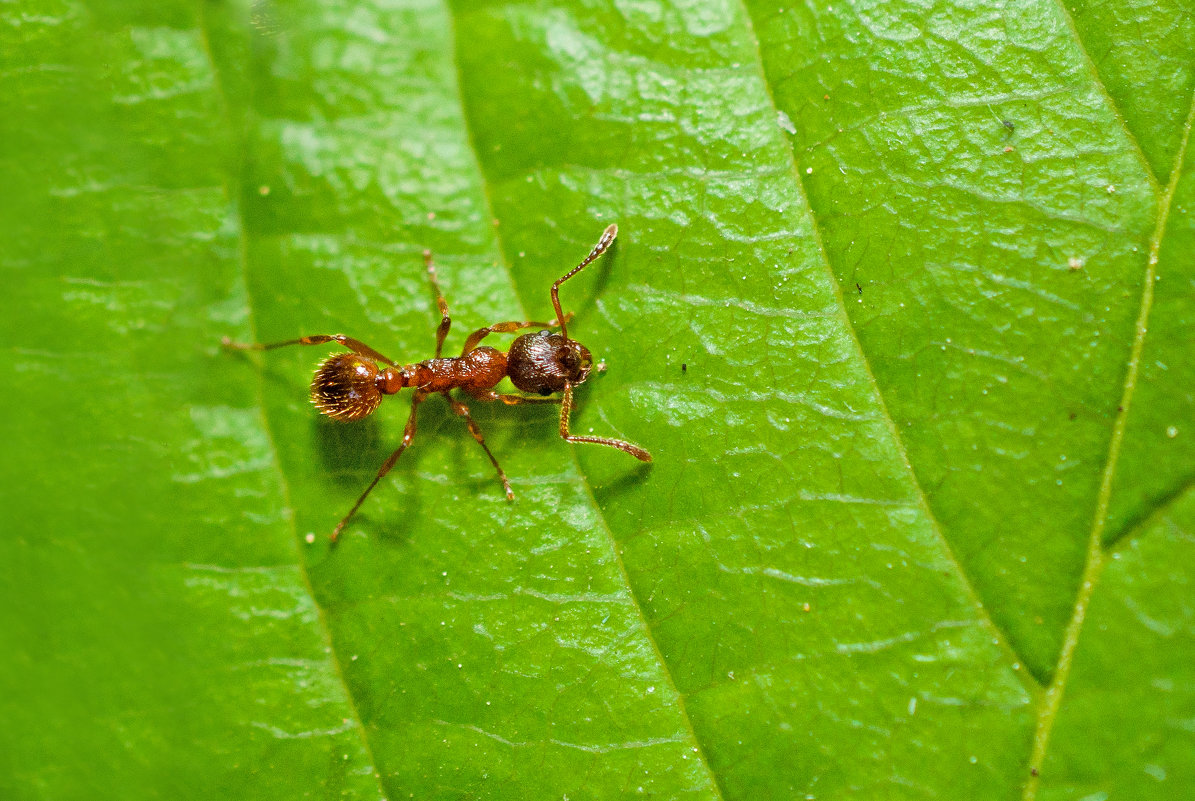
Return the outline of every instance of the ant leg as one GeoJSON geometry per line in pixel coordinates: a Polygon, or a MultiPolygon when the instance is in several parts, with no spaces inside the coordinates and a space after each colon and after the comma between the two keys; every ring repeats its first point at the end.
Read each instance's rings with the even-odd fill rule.
{"type": "Polygon", "coordinates": [[[431,284],[436,294],[438,308],[441,315],[441,322],[437,329],[435,353],[434,358],[440,358],[443,344],[450,329],[451,321],[447,304],[440,286],[430,250],[424,250],[423,255],[431,284]]]}
{"type": "Polygon", "coordinates": [[[542,397],[526,396],[515,394],[502,394],[491,391],[477,391],[465,389],[475,398],[484,401],[500,401],[508,405],[535,404],[558,404],[562,402],[561,398],[551,397],[542,397]]]}
{"type": "Polygon", "coordinates": [[[416,415],[419,405],[425,398],[427,394],[417,390],[413,397],[411,410],[404,431],[402,442],[384,463],[373,480],[361,495],[351,509],[337,525],[333,531],[330,538],[334,545],[337,541],[341,532],[358,510],[366,498],[379,482],[391,469],[404,451],[410,444],[416,432],[416,415]]]}
{"type": "Polygon", "coordinates": [[[625,452],[644,462],[652,462],[652,457],[645,449],[625,441],[609,438],[571,435],[569,431],[569,417],[573,406],[572,387],[570,383],[565,383],[560,420],[560,433],[563,439],[570,442],[599,444],[615,448],[625,452]]]}
{"type": "Polygon", "coordinates": [[[228,337],[222,338],[222,345],[226,348],[238,350],[259,350],[264,351],[294,345],[317,345],[335,341],[355,353],[389,365],[395,367],[399,366],[393,361],[364,343],[341,334],[334,335],[313,335],[290,340],[264,344],[256,343],[242,343],[234,342],[228,337]]]}
{"type": "Polygon", "coordinates": [[[508,500],[514,501],[514,495],[508,479],[495,457],[486,444],[480,429],[470,415],[468,408],[465,404],[451,397],[452,396],[446,391],[441,393],[449,403],[454,413],[464,418],[470,433],[485,451],[497,471],[506,493],[508,500]]]}
{"type": "MultiPolygon", "coordinates": [[[[478,330],[471,334],[466,341],[461,354],[462,356],[472,350],[486,337],[492,333],[513,333],[526,328],[559,328],[561,324],[557,319],[549,322],[529,321],[516,321],[497,323],[478,330]]],[[[574,317],[573,313],[569,312],[563,317],[566,323],[574,317]]]]}

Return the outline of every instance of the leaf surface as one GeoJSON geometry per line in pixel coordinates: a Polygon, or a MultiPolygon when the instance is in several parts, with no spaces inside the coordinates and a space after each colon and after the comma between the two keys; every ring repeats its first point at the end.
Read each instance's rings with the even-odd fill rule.
{"type": "Polygon", "coordinates": [[[4,797],[845,798],[1179,797],[1194,784],[1190,540],[1192,248],[1192,34],[1179,5],[860,3],[814,9],[767,3],[529,3],[400,1],[78,5],[46,1],[1,17],[0,82],[24,113],[0,124],[0,167],[20,215],[3,215],[7,365],[17,412],[6,417],[3,504],[16,526],[0,547],[14,580],[4,583],[0,785],[4,797]],[[653,452],[651,467],[611,449],[560,442],[554,407],[469,403],[518,498],[507,503],[490,462],[440,397],[421,405],[414,441],[333,549],[325,538],[402,438],[407,395],[351,426],[315,417],[305,387],[322,348],[221,353],[219,337],[264,341],[343,331],[403,363],[430,357],[438,315],[420,254],[430,248],[454,319],[446,354],[483,324],[553,317],[547,288],[585,254],[609,221],[621,226],[616,247],[561,289],[571,333],[608,366],[580,388],[572,430],[633,440],[653,452]]]}

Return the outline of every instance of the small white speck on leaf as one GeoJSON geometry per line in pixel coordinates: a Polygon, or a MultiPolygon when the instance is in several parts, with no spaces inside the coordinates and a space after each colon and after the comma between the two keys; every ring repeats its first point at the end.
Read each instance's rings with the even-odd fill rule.
{"type": "Polygon", "coordinates": [[[1175,426],[1169,426],[1166,431],[1166,436],[1172,439],[1177,437],[1178,433],[1178,428],[1175,426]]]}
{"type": "Polygon", "coordinates": [[[309,533],[305,535],[305,541],[309,544],[313,544],[315,540],[315,536],[314,533],[309,533]]]}
{"type": "Polygon", "coordinates": [[[791,118],[782,110],[777,110],[777,121],[780,128],[790,134],[796,134],[797,130],[795,125],[791,118]]]}
{"type": "Polygon", "coordinates": [[[1159,782],[1165,781],[1167,777],[1167,773],[1164,767],[1154,764],[1147,764],[1141,769],[1149,776],[1159,782]]]}

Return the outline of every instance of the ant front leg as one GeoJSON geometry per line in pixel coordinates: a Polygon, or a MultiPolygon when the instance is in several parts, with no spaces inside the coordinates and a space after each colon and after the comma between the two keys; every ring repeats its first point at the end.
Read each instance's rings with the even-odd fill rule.
{"type": "Polygon", "coordinates": [[[410,445],[416,432],[416,416],[419,405],[427,397],[426,393],[417,390],[413,397],[411,410],[404,431],[402,442],[384,463],[373,480],[361,495],[351,509],[337,525],[330,538],[334,546],[341,532],[358,510],[369,494],[384,476],[390,471],[406,448],[410,445]]]}
{"type": "Polygon", "coordinates": [[[537,404],[558,404],[562,402],[561,398],[551,397],[538,397],[513,394],[502,394],[491,391],[478,391],[466,389],[476,399],[484,401],[500,401],[508,405],[537,404]]]}
{"type": "Polygon", "coordinates": [[[423,255],[432,287],[436,294],[437,305],[441,316],[441,322],[437,329],[435,352],[434,358],[440,358],[443,344],[450,330],[451,320],[446,300],[440,286],[430,250],[424,250],[423,255]]]}
{"type": "MultiPolygon", "coordinates": [[[[526,328],[556,328],[561,326],[560,320],[553,320],[549,322],[531,321],[514,321],[498,323],[477,330],[468,337],[462,350],[462,356],[472,350],[485,338],[492,333],[513,333],[526,328]]],[[[571,321],[574,315],[571,311],[564,315],[564,322],[571,321]]]]}
{"type": "Polygon", "coordinates": [[[649,452],[638,446],[625,441],[609,438],[570,435],[569,426],[569,419],[573,405],[572,386],[566,382],[564,386],[560,422],[560,436],[567,441],[577,443],[587,443],[603,445],[621,450],[644,462],[651,462],[652,458],[649,452]]]}
{"type": "Polygon", "coordinates": [[[468,407],[463,403],[451,397],[451,395],[446,391],[441,393],[448,402],[454,413],[464,418],[470,433],[477,442],[485,451],[496,470],[505,490],[508,500],[514,501],[514,495],[507,477],[495,457],[486,444],[480,429],[471,416],[468,407]]]}
{"type": "Polygon", "coordinates": [[[222,345],[227,348],[238,350],[256,350],[265,351],[293,345],[308,346],[336,342],[342,345],[354,353],[394,367],[399,367],[396,363],[373,348],[360,341],[341,334],[334,335],[313,335],[290,340],[264,344],[258,343],[242,343],[234,342],[228,337],[222,338],[222,345]]]}

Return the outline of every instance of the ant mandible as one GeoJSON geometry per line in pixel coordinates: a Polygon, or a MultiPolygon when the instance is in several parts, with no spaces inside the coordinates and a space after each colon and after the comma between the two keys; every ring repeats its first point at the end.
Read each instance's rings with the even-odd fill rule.
{"type": "Polygon", "coordinates": [[[375,412],[384,395],[392,395],[404,388],[415,389],[401,444],[382,465],[375,477],[330,535],[333,543],[380,480],[390,471],[415,436],[417,410],[422,401],[435,392],[443,395],[454,413],[463,418],[472,437],[482,446],[497,472],[509,500],[515,499],[511,485],[464,403],[451,396],[450,390],[460,388],[477,400],[500,401],[509,405],[561,403],[559,429],[561,437],[568,442],[600,444],[618,449],[648,463],[652,455],[637,445],[613,438],[571,435],[568,421],[573,405],[573,388],[586,380],[593,366],[589,349],[567,335],[567,323],[573,314],[563,315],[558,296],[559,287],[609,249],[617,234],[617,225],[611,223],[586,258],[552,285],[550,295],[557,318],[549,323],[530,321],[497,323],[477,330],[466,339],[460,357],[440,358],[443,344],[452,323],[429,250],[423,252],[429,278],[436,294],[441,320],[436,332],[435,357],[403,367],[361,341],[342,335],[314,335],[268,344],[235,343],[224,337],[224,347],[245,350],[268,350],[293,345],[316,345],[336,341],[352,352],[332,354],[319,364],[311,384],[311,399],[318,411],[337,421],[357,421],[375,412]],[[544,330],[516,337],[507,352],[478,344],[491,333],[509,333],[536,327],[544,330]],[[506,376],[520,390],[537,396],[497,393],[492,390],[506,376]],[[561,392],[562,397],[546,397],[561,392]],[[548,330],[559,327],[559,334],[548,330]]]}

